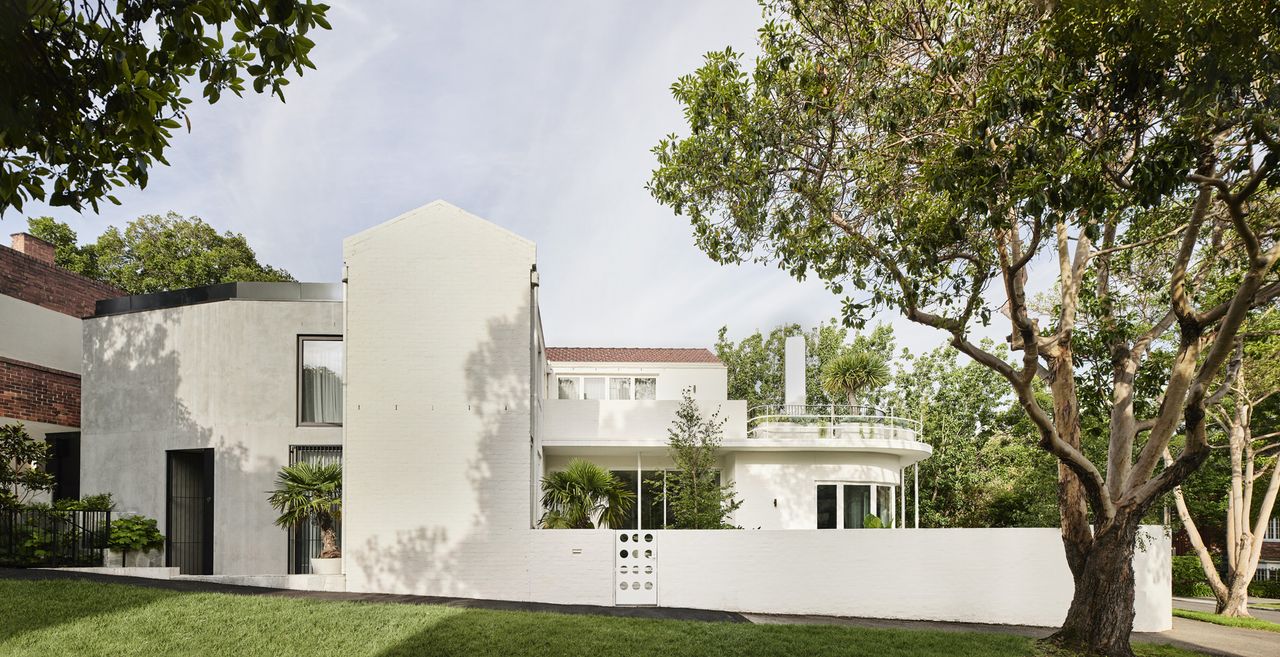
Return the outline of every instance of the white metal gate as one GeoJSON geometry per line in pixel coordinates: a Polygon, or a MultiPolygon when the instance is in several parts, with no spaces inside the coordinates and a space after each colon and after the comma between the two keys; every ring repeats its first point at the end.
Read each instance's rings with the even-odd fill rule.
{"type": "Polygon", "coordinates": [[[616,605],[639,606],[654,606],[658,605],[656,550],[656,532],[649,530],[625,530],[615,532],[615,578],[614,597],[616,605]]]}

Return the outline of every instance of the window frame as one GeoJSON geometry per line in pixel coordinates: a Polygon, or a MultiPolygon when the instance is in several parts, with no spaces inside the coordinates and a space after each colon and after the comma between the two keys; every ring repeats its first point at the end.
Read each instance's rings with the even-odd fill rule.
{"type": "Polygon", "coordinates": [[[659,376],[655,374],[616,374],[589,372],[591,373],[568,374],[555,374],[556,399],[599,401],[657,401],[657,389],[659,376]],[[585,394],[585,381],[589,378],[600,378],[604,380],[604,390],[605,394],[603,399],[586,399],[585,394]],[[653,379],[654,399],[636,400],[637,379],[653,379]],[[613,379],[628,379],[629,397],[625,399],[614,399],[610,397],[613,379]],[[568,398],[561,397],[559,391],[560,381],[565,379],[575,380],[577,396],[568,398]]]}
{"type": "Polygon", "coordinates": [[[885,525],[886,528],[898,528],[897,508],[898,500],[898,485],[875,482],[848,480],[829,480],[823,479],[813,481],[812,490],[814,494],[812,507],[815,513],[813,526],[817,528],[818,520],[817,513],[818,487],[826,485],[835,486],[836,496],[836,528],[818,528],[824,530],[866,529],[863,527],[845,527],[845,486],[866,486],[870,488],[870,509],[869,514],[883,518],[879,507],[878,488],[889,488],[889,510],[893,519],[892,523],[885,525]]]}
{"type": "MultiPolygon", "coordinates": [[[[344,423],[316,422],[303,422],[302,415],[304,352],[304,343],[308,341],[333,341],[344,342],[344,336],[340,334],[298,334],[296,338],[295,361],[295,417],[296,427],[343,427],[344,423]]],[[[343,348],[343,371],[342,382],[343,404],[345,408],[346,364],[344,343],[343,348]]],[[[343,419],[345,422],[345,409],[344,407],[343,419]]]]}

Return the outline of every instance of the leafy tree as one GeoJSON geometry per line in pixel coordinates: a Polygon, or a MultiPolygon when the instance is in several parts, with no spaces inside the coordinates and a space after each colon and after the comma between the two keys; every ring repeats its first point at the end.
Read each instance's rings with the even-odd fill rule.
{"type": "Polygon", "coordinates": [[[892,358],[894,346],[892,327],[887,324],[878,325],[872,332],[856,334],[849,345],[848,330],[834,320],[819,324],[806,331],[797,323],[775,327],[766,335],[757,331],[736,343],[727,338],[728,327],[720,328],[715,348],[716,355],[725,364],[728,371],[728,398],[747,400],[749,408],[784,403],[784,354],[786,337],[804,335],[806,342],[806,381],[807,403],[817,405],[829,403],[821,385],[821,371],[823,364],[832,360],[842,351],[852,348],[871,352],[886,360],[892,358]]]}
{"type": "MultiPolygon", "coordinates": [[[[994,371],[972,361],[961,363],[957,353],[946,346],[918,356],[907,353],[899,360],[887,400],[897,414],[922,421],[922,439],[934,448],[931,456],[918,464],[920,485],[919,510],[922,527],[1041,527],[1058,525],[1055,458],[1037,449],[1031,440],[1036,430],[1017,406],[1006,382],[994,371]]],[[[990,344],[982,344],[1003,359],[1008,352],[990,344]]],[[[914,506],[916,499],[907,499],[908,508],[914,506]]]]}
{"type": "Polygon", "coordinates": [[[542,478],[542,504],[546,511],[540,523],[542,527],[550,529],[595,529],[597,521],[601,527],[617,528],[624,524],[627,514],[634,502],[636,496],[620,480],[607,470],[584,459],[576,458],[571,460],[565,470],[553,472],[542,478]]]}
{"type": "Polygon", "coordinates": [[[269,90],[283,101],[290,70],[301,76],[304,68],[314,68],[309,56],[314,43],[306,34],[313,28],[329,29],[327,6],[306,0],[231,0],[111,2],[107,0],[51,0],[3,3],[0,9],[0,102],[0,215],[10,208],[21,211],[25,201],[35,199],[80,210],[87,204],[96,211],[102,198],[117,202],[110,192],[122,186],[146,186],[153,163],[167,164],[165,154],[175,129],[191,125],[187,115],[192,101],[184,95],[184,88],[197,80],[207,101],[215,104],[226,90],[241,96],[248,81],[257,93],[269,90]]]}
{"type": "Polygon", "coordinates": [[[341,518],[342,500],[342,467],[339,463],[316,464],[305,461],[282,467],[277,476],[275,489],[269,493],[268,502],[280,514],[274,524],[287,528],[295,527],[306,521],[311,521],[320,529],[322,546],[319,558],[334,558],[342,556],[337,542],[336,523],[341,518]]]}
{"type": "Polygon", "coordinates": [[[1256,571],[1261,554],[1262,540],[1273,512],[1280,487],[1280,468],[1276,467],[1276,452],[1280,447],[1280,426],[1258,422],[1275,419],[1264,411],[1275,407],[1280,390],[1280,315],[1273,311],[1251,323],[1248,331],[1237,337],[1236,360],[1215,396],[1223,399],[1222,408],[1209,407],[1222,430],[1223,441],[1217,446],[1226,449],[1228,456],[1223,552],[1226,556],[1224,573],[1220,574],[1181,488],[1175,488],[1173,494],[1179,517],[1202,567],[1216,601],[1217,614],[1248,617],[1248,587],[1256,571]],[[1261,480],[1265,484],[1260,496],[1255,496],[1255,486],[1261,480]],[[1256,433],[1255,427],[1267,427],[1256,433]]]}
{"type": "Polygon", "coordinates": [[[111,226],[93,243],[78,246],[76,233],[65,224],[48,217],[33,218],[28,223],[32,234],[55,245],[57,265],[113,285],[131,294],[140,294],[229,282],[293,281],[287,271],[259,263],[255,253],[243,235],[229,231],[221,234],[198,217],[184,217],[172,211],[165,215],[145,215],[129,223],[123,231],[111,226]]]}
{"type": "Polygon", "coordinates": [[[821,387],[833,399],[846,398],[849,405],[854,406],[859,395],[871,390],[883,387],[889,383],[890,377],[888,366],[882,358],[867,351],[853,349],[845,352],[823,365],[821,372],[821,387]]]}
{"type": "Polygon", "coordinates": [[[650,188],[656,198],[691,219],[697,245],[718,262],[771,261],[798,277],[816,274],[845,299],[846,322],[856,326],[869,310],[887,307],[949,334],[951,346],[1003,377],[1037,433],[1039,445],[1059,460],[1059,502],[1064,548],[1076,589],[1062,628],[1049,641],[1069,650],[1129,657],[1134,595],[1131,559],[1138,527],[1150,508],[1206,460],[1206,389],[1222,371],[1243,321],[1280,292],[1276,181],[1280,162],[1280,62],[1272,51],[1280,29],[1267,2],[1207,0],[1142,2],[970,0],[831,2],[765,1],[766,22],[759,35],[760,54],[750,72],[732,49],[709,53],[704,66],[674,83],[673,94],[684,107],[691,134],[662,140],[650,188]],[[972,328],[1005,315],[1016,362],[1008,362],[971,340],[972,328]],[[1036,311],[1027,300],[1032,266],[1054,267],[1058,279],[1051,312],[1036,311]],[[1102,381],[1106,415],[1084,416],[1078,385],[1087,378],[1102,381]],[[1105,349],[1109,360],[1096,372],[1076,362],[1076,351],[1085,347],[1105,349]],[[1149,371],[1158,378],[1151,407],[1142,404],[1137,388],[1149,371]],[[1161,469],[1162,455],[1180,428],[1186,445],[1161,469]],[[1105,443],[1099,456],[1083,438],[1093,427],[1105,443]],[[1167,346],[1168,358],[1149,358],[1157,345],[1167,346]]]}
{"type": "Polygon", "coordinates": [[[41,467],[52,456],[47,442],[31,440],[21,422],[0,426],[0,508],[22,506],[36,493],[53,490],[54,476],[41,467]]]}
{"type": "Polygon", "coordinates": [[[682,403],[677,407],[676,417],[668,431],[668,451],[676,469],[666,476],[667,495],[675,521],[674,527],[680,529],[716,529],[733,527],[727,520],[743,503],[737,499],[732,484],[721,484],[719,466],[719,447],[722,441],[724,421],[717,412],[706,418],[689,390],[682,392],[682,403]]]}

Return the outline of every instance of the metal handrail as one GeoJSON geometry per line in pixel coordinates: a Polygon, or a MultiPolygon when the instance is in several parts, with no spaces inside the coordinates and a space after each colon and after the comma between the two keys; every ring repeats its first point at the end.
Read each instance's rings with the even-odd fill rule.
{"type": "Polygon", "coordinates": [[[776,422],[802,424],[828,425],[832,427],[842,424],[865,424],[908,429],[919,434],[922,427],[918,420],[897,416],[891,411],[868,405],[797,405],[774,404],[752,407],[748,412],[748,431],[753,434],[760,424],[776,422]]]}

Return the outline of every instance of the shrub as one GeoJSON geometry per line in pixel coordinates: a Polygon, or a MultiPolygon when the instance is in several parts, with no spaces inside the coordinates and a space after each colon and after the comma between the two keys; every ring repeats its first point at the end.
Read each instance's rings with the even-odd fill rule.
{"type": "MultiPolygon", "coordinates": [[[[1172,557],[1172,591],[1174,596],[1191,597],[1212,597],[1213,595],[1197,555],[1180,555],[1172,557]]],[[[1219,559],[1215,554],[1214,559],[1215,566],[1219,566],[1219,559]]]]}
{"type": "Polygon", "coordinates": [[[1280,598],[1280,580],[1267,580],[1265,581],[1255,581],[1251,582],[1248,588],[1249,595],[1257,597],[1274,598],[1280,598]]]}
{"type": "Polygon", "coordinates": [[[86,511],[110,511],[114,509],[115,504],[111,493],[103,493],[84,497],[80,499],[68,499],[58,500],[54,502],[53,507],[55,510],[86,511]]]}
{"type": "Polygon", "coordinates": [[[130,551],[144,551],[161,548],[164,544],[164,538],[158,529],[156,520],[142,516],[126,516],[113,521],[111,525],[110,537],[107,543],[107,547],[113,550],[126,553],[130,551]]]}

